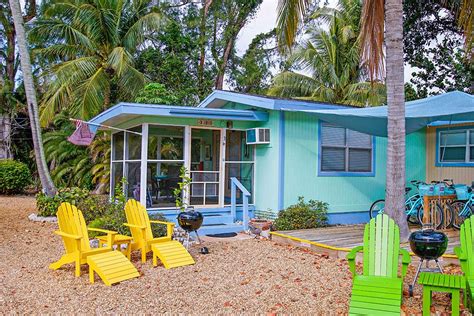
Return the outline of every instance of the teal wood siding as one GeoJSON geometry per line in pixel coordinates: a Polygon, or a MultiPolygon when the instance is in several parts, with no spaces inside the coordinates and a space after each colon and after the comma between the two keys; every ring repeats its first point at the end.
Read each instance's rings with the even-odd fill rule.
{"type": "MultiPolygon", "coordinates": [[[[269,111],[269,117],[267,122],[255,122],[252,127],[270,128],[270,144],[266,145],[255,145],[255,169],[256,167],[254,185],[255,183],[255,208],[258,210],[269,210],[278,211],[279,192],[283,189],[284,183],[279,183],[280,161],[279,153],[280,145],[279,141],[280,121],[280,111],[269,111]]],[[[221,108],[230,109],[248,110],[254,107],[243,104],[229,102],[221,108]]]]}
{"type": "Polygon", "coordinates": [[[269,116],[269,120],[263,124],[261,123],[259,127],[270,128],[270,144],[266,145],[255,145],[256,153],[256,160],[255,165],[256,169],[255,178],[255,206],[257,210],[265,210],[269,209],[274,210],[278,210],[278,205],[280,186],[285,185],[279,183],[279,145],[280,113],[277,111],[270,111],[269,116]]]}
{"type": "MultiPolygon", "coordinates": [[[[366,177],[348,176],[318,177],[318,120],[316,116],[310,114],[291,112],[285,112],[285,165],[284,206],[289,206],[297,201],[298,196],[302,196],[306,199],[316,199],[329,203],[330,213],[356,212],[367,211],[374,200],[384,198],[386,173],[386,138],[377,137],[375,141],[375,175],[366,177]]],[[[425,179],[425,135],[424,131],[411,134],[407,137],[407,181],[414,179],[425,179]]]]}

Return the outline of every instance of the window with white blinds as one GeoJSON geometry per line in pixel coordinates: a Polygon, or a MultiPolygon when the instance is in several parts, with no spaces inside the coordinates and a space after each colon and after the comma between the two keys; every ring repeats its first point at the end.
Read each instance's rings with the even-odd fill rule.
{"type": "Polygon", "coordinates": [[[365,134],[332,124],[323,122],[321,126],[321,141],[320,148],[321,152],[320,159],[320,172],[338,172],[365,173],[372,172],[372,156],[373,147],[372,136],[365,134]]]}

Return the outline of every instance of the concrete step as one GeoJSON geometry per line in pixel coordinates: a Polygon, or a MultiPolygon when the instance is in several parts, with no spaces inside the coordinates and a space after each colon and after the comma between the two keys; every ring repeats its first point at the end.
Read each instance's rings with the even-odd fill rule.
{"type": "MultiPolygon", "coordinates": [[[[199,230],[199,234],[215,234],[233,232],[239,232],[243,230],[243,225],[239,224],[235,224],[230,211],[230,207],[224,207],[222,208],[200,208],[195,210],[202,213],[204,218],[203,225],[199,230]],[[202,229],[203,233],[200,233],[202,229]]],[[[177,226],[177,217],[179,212],[175,209],[170,209],[166,210],[148,210],[149,215],[158,214],[165,216],[166,220],[175,223],[177,226]]],[[[243,211],[241,206],[238,206],[236,210],[236,221],[243,221],[243,211]]],[[[254,206],[249,206],[249,218],[253,218],[254,206]]]]}
{"type": "Polygon", "coordinates": [[[201,227],[198,231],[198,233],[202,236],[212,234],[230,233],[235,232],[240,232],[244,230],[244,229],[242,224],[238,224],[232,223],[234,224],[220,225],[209,225],[201,226],[201,227]]]}
{"type": "Polygon", "coordinates": [[[203,225],[207,225],[224,224],[233,224],[234,222],[232,215],[228,214],[229,215],[221,214],[210,215],[209,213],[209,215],[205,215],[204,218],[203,225]]]}

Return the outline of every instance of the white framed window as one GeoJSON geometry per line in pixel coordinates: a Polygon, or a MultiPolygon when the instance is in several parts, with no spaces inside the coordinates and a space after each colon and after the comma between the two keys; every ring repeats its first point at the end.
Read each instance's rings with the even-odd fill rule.
{"type": "Polygon", "coordinates": [[[331,123],[321,122],[320,127],[319,152],[319,175],[357,175],[374,176],[374,137],[370,135],[351,130],[331,123]]]}
{"type": "Polygon", "coordinates": [[[436,166],[474,166],[474,127],[464,127],[466,128],[444,129],[439,129],[437,132],[437,155],[436,166]]]}

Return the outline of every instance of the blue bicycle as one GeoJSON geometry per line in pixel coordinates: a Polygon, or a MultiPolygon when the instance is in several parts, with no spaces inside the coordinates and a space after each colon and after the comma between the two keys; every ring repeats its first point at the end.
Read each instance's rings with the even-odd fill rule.
{"type": "Polygon", "coordinates": [[[460,197],[459,193],[457,197],[461,199],[455,201],[448,205],[451,209],[453,213],[453,221],[452,226],[457,229],[459,229],[463,222],[468,218],[474,213],[474,195],[473,188],[468,186],[462,187],[460,186],[456,189],[465,191],[460,197]]]}
{"type": "MultiPolygon", "coordinates": [[[[408,195],[412,188],[409,187],[405,188],[405,192],[408,196],[405,201],[405,210],[407,218],[408,223],[415,225],[421,225],[421,220],[423,217],[423,213],[424,207],[423,198],[418,192],[412,195],[408,195]]],[[[374,202],[371,206],[369,211],[369,215],[371,219],[376,217],[379,214],[384,213],[385,203],[385,199],[381,199],[374,202]]],[[[444,214],[443,210],[439,204],[437,204],[435,209],[436,211],[433,218],[433,225],[436,229],[440,229],[443,225],[444,221],[444,214]]],[[[412,180],[411,184],[418,188],[422,184],[427,184],[422,181],[412,180]]]]}

